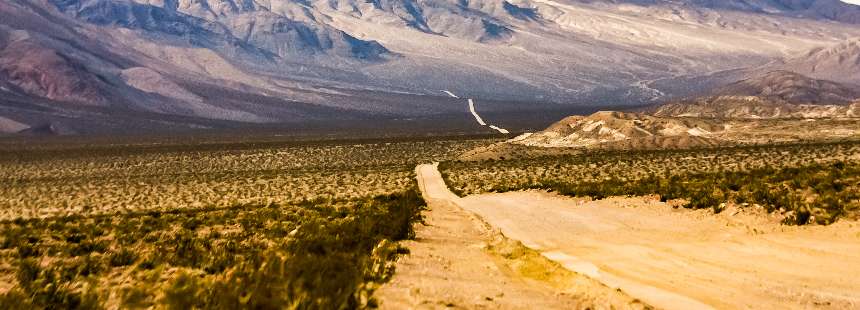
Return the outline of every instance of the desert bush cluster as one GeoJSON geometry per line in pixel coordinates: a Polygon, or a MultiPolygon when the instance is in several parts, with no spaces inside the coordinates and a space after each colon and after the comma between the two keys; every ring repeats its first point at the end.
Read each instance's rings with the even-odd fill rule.
{"type": "Polygon", "coordinates": [[[340,201],[318,200],[289,205],[277,204],[241,204],[236,206],[125,213],[112,216],[92,215],[6,221],[0,224],[0,282],[13,284],[0,295],[0,308],[137,308],[154,306],[179,309],[202,308],[232,309],[245,308],[264,309],[297,308],[339,309],[373,306],[373,290],[393,274],[393,259],[403,250],[393,242],[411,237],[411,225],[420,219],[420,211],[424,205],[415,187],[396,194],[340,201]]]}
{"type": "Polygon", "coordinates": [[[663,201],[679,199],[684,201],[683,206],[691,208],[711,208],[718,212],[728,203],[743,205],[758,204],[773,212],[779,211],[786,215],[785,224],[829,224],[840,218],[857,216],[860,209],[860,142],[840,142],[839,143],[760,146],[675,151],[599,152],[579,155],[465,163],[449,162],[439,165],[448,184],[461,195],[485,192],[499,192],[527,189],[545,189],[573,196],[587,196],[598,199],[610,196],[649,195],[658,194],[663,201]]]}
{"type": "Polygon", "coordinates": [[[375,306],[372,292],[392,275],[395,257],[406,251],[395,242],[410,237],[412,224],[419,221],[424,203],[417,190],[413,168],[419,163],[450,159],[485,140],[432,140],[313,142],[274,144],[216,144],[157,146],[76,146],[60,150],[36,147],[18,152],[0,152],[0,309],[64,308],[281,309],[349,309],[375,306]]]}
{"type": "Polygon", "coordinates": [[[399,192],[411,185],[414,166],[419,163],[452,158],[483,141],[477,140],[375,142],[307,143],[297,145],[248,147],[240,148],[231,145],[187,147],[179,149],[160,149],[156,151],[146,148],[127,147],[114,149],[88,148],[60,152],[47,150],[0,154],[0,219],[28,218],[82,214],[105,214],[146,210],[169,210],[268,202],[291,203],[309,199],[348,199],[399,192]]]}

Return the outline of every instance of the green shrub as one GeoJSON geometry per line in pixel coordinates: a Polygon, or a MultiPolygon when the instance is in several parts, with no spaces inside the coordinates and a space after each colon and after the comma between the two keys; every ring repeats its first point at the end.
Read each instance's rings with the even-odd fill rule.
{"type": "Polygon", "coordinates": [[[860,163],[837,159],[856,153],[857,142],[843,145],[838,144],[832,149],[809,148],[817,146],[760,147],[723,150],[662,152],[634,152],[619,154],[586,154],[576,157],[566,156],[511,160],[503,163],[470,163],[444,163],[440,165],[445,181],[461,193],[468,193],[462,187],[478,185],[491,192],[500,192],[528,189],[541,189],[571,196],[585,196],[598,199],[614,196],[636,196],[657,194],[663,202],[678,199],[686,200],[684,207],[696,209],[711,209],[721,213],[723,203],[759,204],[771,212],[786,212],[785,224],[800,225],[813,223],[830,224],[843,217],[857,217],[860,199],[860,163]],[[787,153],[810,160],[807,164],[774,166],[767,161],[787,153]],[[619,162],[634,170],[649,170],[649,173],[637,173],[638,177],[625,177],[632,171],[604,171],[599,168],[614,165],[619,162]],[[677,163],[703,157],[699,164],[708,167],[713,164],[717,168],[692,170],[677,163]],[[559,162],[578,168],[567,175],[557,173],[547,174],[548,168],[558,169],[559,162]],[[820,163],[816,152],[829,151],[842,148],[844,153],[835,153],[829,162],[820,163]],[[737,169],[744,160],[762,160],[756,169],[737,169]],[[659,169],[648,169],[649,165],[677,167],[658,174],[652,173],[659,169]],[[516,182],[522,179],[533,179],[534,171],[544,169],[540,177],[528,182],[516,182]],[[705,156],[713,153],[729,153],[728,156],[705,156]],[[735,168],[725,169],[722,165],[730,165],[735,168]],[[596,173],[597,177],[582,177],[596,173]],[[493,169],[492,175],[484,172],[493,169]],[[725,158],[728,162],[719,162],[725,158]]]}
{"type": "Polygon", "coordinates": [[[6,235],[15,235],[19,227],[28,227],[33,235],[54,234],[60,225],[72,233],[53,239],[53,243],[42,243],[38,237],[20,237],[13,247],[36,253],[56,253],[49,266],[43,269],[35,257],[19,258],[16,264],[17,289],[8,291],[4,298],[20,293],[28,295],[18,303],[42,307],[86,307],[99,305],[101,296],[115,290],[127,307],[158,304],[175,309],[201,308],[220,309],[254,308],[265,309],[291,307],[326,309],[352,309],[374,304],[372,295],[378,285],[392,278],[395,258],[404,252],[393,241],[414,237],[412,225],[420,222],[424,203],[414,187],[401,193],[341,201],[321,200],[306,201],[299,205],[257,204],[174,212],[150,212],[120,215],[109,220],[83,217],[31,220],[18,223],[1,223],[6,235]],[[135,265],[137,266],[123,271],[138,281],[160,281],[162,274],[172,269],[180,271],[171,276],[167,285],[138,285],[122,288],[103,287],[101,293],[84,288],[92,287],[89,283],[107,275],[114,268],[135,265]],[[147,238],[116,238],[111,242],[91,237],[90,232],[98,231],[135,233],[133,229],[138,223],[148,223],[163,229],[150,231],[147,238]],[[238,230],[218,231],[219,227],[238,227],[238,230]],[[195,229],[188,229],[190,221],[195,229]],[[153,296],[163,296],[153,301],[153,296]]]}

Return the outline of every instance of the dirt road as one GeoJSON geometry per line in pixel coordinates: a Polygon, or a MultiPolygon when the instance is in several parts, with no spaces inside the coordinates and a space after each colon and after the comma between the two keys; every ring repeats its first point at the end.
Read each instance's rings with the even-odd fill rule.
{"type": "Polygon", "coordinates": [[[517,240],[571,270],[623,291],[654,306],[673,309],[718,308],[860,308],[860,226],[855,222],[842,222],[826,227],[791,227],[780,225],[761,214],[747,214],[748,210],[732,210],[716,215],[709,212],[674,209],[664,203],[644,198],[619,198],[590,202],[539,192],[519,192],[478,195],[460,198],[449,192],[435,166],[419,166],[418,171],[424,193],[430,199],[473,212],[508,237],[517,240]]]}
{"type": "Polygon", "coordinates": [[[513,246],[496,232],[475,216],[459,207],[456,202],[459,198],[452,193],[441,182],[424,182],[428,180],[442,179],[434,165],[418,166],[419,185],[430,210],[424,213],[426,225],[416,225],[416,240],[405,242],[411,253],[397,261],[395,278],[374,294],[380,300],[382,309],[440,309],[449,308],[472,309],[480,308],[495,309],[610,309],[642,309],[644,304],[586,277],[572,273],[531,251],[533,258],[519,249],[528,250],[518,244],[513,246]]]}
{"type": "MultiPolygon", "coordinates": [[[[491,125],[487,124],[477,112],[475,108],[474,100],[470,98],[467,99],[469,111],[473,116],[478,124],[482,126],[487,126],[492,129],[502,134],[509,134],[510,132],[503,128],[499,127],[495,125],[491,125]]],[[[442,91],[451,97],[460,99],[460,97],[449,91],[444,90],[442,91]]]]}

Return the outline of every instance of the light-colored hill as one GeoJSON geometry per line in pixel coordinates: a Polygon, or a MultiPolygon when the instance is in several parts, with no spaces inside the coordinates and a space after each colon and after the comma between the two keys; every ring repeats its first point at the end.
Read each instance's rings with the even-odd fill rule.
{"type": "MultiPolygon", "coordinates": [[[[586,116],[570,116],[539,132],[523,134],[507,141],[475,149],[463,154],[460,159],[473,160],[504,159],[552,155],[577,154],[587,150],[602,149],[623,150],[674,149],[780,143],[793,143],[805,141],[823,141],[841,139],[860,139],[860,102],[847,106],[809,106],[805,113],[811,113],[812,109],[829,109],[833,108],[850,109],[852,117],[829,117],[832,111],[807,118],[774,117],[770,118],[754,118],[747,114],[740,114],[735,119],[705,115],[694,117],[689,115],[673,116],[657,116],[643,113],[599,112],[586,116]],[[829,116],[815,118],[825,114],[829,116]]],[[[722,111],[719,105],[705,106],[713,111],[722,111]]],[[[748,109],[744,113],[750,113],[756,109],[748,109]]],[[[669,115],[672,110],[664,110],[669,115]]]]}
{"type": "Polygon", "coordinates": [[[727,129],[719,122],[713,120],[684,118],[664,118],[636,113],[610,112],[599,112],[588,116],[572,116],[564,119],[554,124],[545,130],[531,135],[514,143],[529,146],[554,147],[591,147],[599,145],[629,141],[636,143],[651,144],[656,147],[672,145],[681,146],[706,145],[713,144],[708,140],[716,133],[721,133],[727,129]]]}

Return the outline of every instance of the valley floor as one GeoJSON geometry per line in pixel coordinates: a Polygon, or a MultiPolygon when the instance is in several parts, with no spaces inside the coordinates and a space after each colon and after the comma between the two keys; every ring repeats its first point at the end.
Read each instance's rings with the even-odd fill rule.
{"type": "MultiPolygon", "coordinates": [[[[860,224],[843,220],[828,226],[786,226],[751,208],[725,211],[715,216],[711,211],[678,209],[650,198],[615,198],[593,201],[558,196],[536,191],[476,195],[460,198],[449,191],[435,165],[421,165],[417,170],[423,194],[433,208],[428,212],[429,226],[419,233],[420,239],[410,247],[414,253],[400,261],[394,281],[379,295],[384,305],[388,302],[393,305],[408,292],[413,301],[441,296],[466,303],[456,305],[474,308],[480,304],[474,303],[488,287],[479,284],[496,283],[495,290],[504,288],[510,307],[536,305],[517,303],[515,296],[543,297],[533,292],[537,286],[527,286],[501,285],[504,281],[516,281],[516,274],[500,279],[487,258],[481,259],[477,250],[480,240],[463,242],[463,235],[438,234],[446,224],[438,218],[463,217],[463,211],[474,214],[509,238],[513,239],[581,276],[586,276],[659,308],[685,309],[698,308],[852,308],[860,306],[860,280],[853,275],[860,274],[860,224]],[[465,279],[461,271],[469,269],[481,277],[465,279]],[[473,252],[472,263],[460,261],[468,251],[473,252]],[[447,292],[426,291],[428,287],[444,288],[447,292]],[[409,292],[405,283],[412,285],[409,292]]],[[[568,308],[564,303],[549,303],[545,307],[568,308]]],[[[570,293],[574,296],[590,293],[579,290],[570,293]]],[[[556,299],[534,298],[540,300],[560,301],[556,299]]]]}

